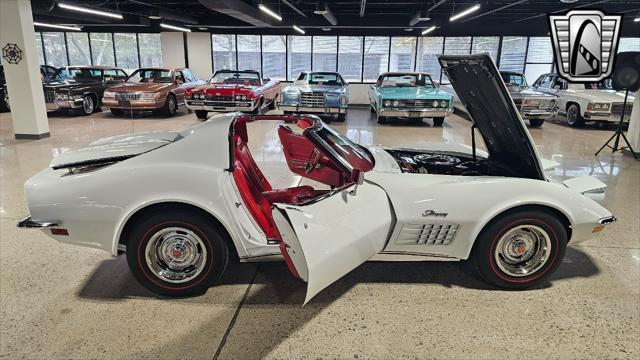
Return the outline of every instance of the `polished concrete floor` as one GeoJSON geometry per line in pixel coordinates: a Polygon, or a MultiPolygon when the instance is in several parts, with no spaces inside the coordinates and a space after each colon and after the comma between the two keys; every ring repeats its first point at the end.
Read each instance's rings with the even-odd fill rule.
{"type": "MultiPolygon", "coordinates": [[[[623,358],[640,358],[640,163],[625,155],[604,153],[597,159],[593,154],[612,132],[594,127],[574,129],[559,123],[546,123],[542,128],[530,130],[542,156],[560,162],[554,174],[561,178],[591,174],[608,184],[604,203],[620,220],[593,239],[568,249],[565,260],[548,285],[541,289],[515,292],[492,290],[464,263],[366,263],[334,284],[303,307],[305,285],[291,277],[283,263],[233,264],[220,284],[199,297],[184,299],[161,299],[138,285],[128,271],[125,259],[95,250],[56,243],[37,230],[18,230],[14,223],[26,214],[22,183],[49,163],[52,157],[102,137],[134,131],[181,129],[199,122],[194,115],[182,111],[173,119],[137,115],[133,119],[113,117],[108,111],[88,117],[50,116],[51,138],[38,141],[14,140],[9,113],[0,114],[0,221],[0,359],[252,359],[257,358],[302,359],[336,358],[343,359],[449,358],[462,359],[529,358],[623,358]]],[[[452,141],[470,144],[469,122],[453,115],[442,128],[434,128],[428,119],[423,124],[377,125],[366,110],[351,110],[346,124],[334,123],[334,127],[360,143],[405,146],[427,141],[452,141]]],[[[283,165],[274,128],[263,125],[250,128],[253,153],[267,173],[282,182],[292,181],[277,171],[283,165]]]]}

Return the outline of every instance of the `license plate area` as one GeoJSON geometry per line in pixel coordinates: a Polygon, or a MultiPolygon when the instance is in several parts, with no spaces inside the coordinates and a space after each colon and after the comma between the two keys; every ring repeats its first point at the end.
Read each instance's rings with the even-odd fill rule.
{"type": "Polygon", "coordinates": [[[415,111],[410,111],[409,113],[409,117],[421,117],[421,112],[415,111]]]}

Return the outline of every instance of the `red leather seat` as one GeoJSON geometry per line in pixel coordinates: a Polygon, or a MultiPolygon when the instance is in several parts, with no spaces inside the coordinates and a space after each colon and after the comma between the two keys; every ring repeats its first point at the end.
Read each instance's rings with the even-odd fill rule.
{"type": "Polygon", "coordinates": [[[313,187],[309,186],[299,186],[285,189],[281,189],[263,192],[262,195],[266,197],[267,201],[271,203],[279,203],[300,204],[306,200],[311,198],[315,195],[315,191],[313,187]]]}

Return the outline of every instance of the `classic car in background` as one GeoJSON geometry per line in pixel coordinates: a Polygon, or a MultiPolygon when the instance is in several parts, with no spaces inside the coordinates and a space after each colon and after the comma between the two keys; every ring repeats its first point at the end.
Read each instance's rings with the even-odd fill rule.
{"type": "Polygon", "coordinates": [[[349,100],[349,94],[348,85],[339,73],[335,72],[313,72],[305,71],[300,74],[293,84],[288,86],[281,91],[278,107],[284,114],[301,113],[308,113],[324,115],[331,115],[335,116],[337,120],[342,121],[346,119],[347,108],[349,100]]]}
{"type": "Polygon", "coordinates": [[[201,85],[205,83],[188,69],[184,68],[171,69],[165,68],[144,68],[136,70],[124,83],[109,88],[104,92],[103,105],[109,108],[114,115],[121,115],[128,110],[149,110],[162,113],[168,116],[174,116],[179,106],[184,104],[184,94],[186,89],[194,86],[201,85]]]}
{"type": "Polygon", "coordinates": [[[54,111],[60,109],[70,109],[82,115],[89,115],[96,111],[101,106],[102,102],[103,94],[106,88],[125,81],[128,75],[121,68],[106,66],[70,66],[68,67],[60,68],[52,80],[44,86],[45,101],[48,111],[54,111]]]}
{"type": "MultiPolygon", "coordinates": [[[[9,94],[4,72],[4,66],[0,64],[0,112],[10,111],[9,94]]],[[[57,71],[57,68],[47,65],[40,65],[40,70],[42,83],[45,84],[49,82],[54,76],[57,71]]]]}
{"type": "MultiPolygon", "coordinates": [[[[531,86],[536,90],[557,96],[557,113],[566,117],[566,121],[570,126],[579,127],[590,121],[601,122],[618,122],[623,109],[624,99],[624,95],[613,90],[610,78],[598,83],[570,83],[555,73],[542,74],[531,86]]],[[[634,96],[630,95],[627,101],[625,113],[625,121],[629,120],[634,100],[634,96]]]]}
{"type": "Polygon", "coordinates": [[[381,74],[375,84],[370,86],[368,92],[371,109],[377,114],[378,123],[385,124],[393,118],[433,118],[433,126],[441,126],[445,118],[453,112],[451,94],[438,88],[428,74],[416,72],[391,72],[381,74]]]}
{"type": "Polygon", "coordinates": [[[206,85],[199,86],[185,90],[185,100],[188,108],[194,111],[199,119],[206,119],[208,112],[229,112],[238,111],[247,113],[258,114],[264,108],[275,109],[280,86],[280,82],[268,78],[262,79],[258,71],[244,71],[220,70],[215,73],[206,85]]]}
{"type": "MultiPolygon", "coordinates": [[[[528,120],[530,127],[539,127],[547,120],[551,118],[555,115],[556,101],[556,97],[552,95],[533,90],[527,83],[523,74],[516,72],[504,71],[500,71],[500,75],[506,86],[523,120],[528,120]]],[[[440,87],[453,95],[453,103],[455,109],[466,114],[467,110],[456,94],[451,85],[445,85],[440,87]]]]}
{"type": "Polygon", "coordinates": [[[312,115],[281,115],[257,116],[234,113],[221,114],[181,132],[158,132],[122,135],[99,140],[82,149],[65,152],[54,158],[49,167],[26,181],[25,190],[30,216],[21,221],[18,226],[37,228],[58,241],[105,250],[114,254],[125,252],[129,266],[136,279],[154,292],[176,297],[204,292],[222,276],[232,251],[242,262],[284,259],[292,274],[308,283],[306,301],[329,285],[367,260],[472,260],[485,280],[498,287],[518,289],[544,284],[562,262],[567,245],[586,240],[615,220],[609,211],[585,195],[606,186],[592,177],[571,178],[562,184],[548,181],[534,144],[503,83],[482,81],[499,75],[489,55],[439,56],[457,93],[468,106],[488,152],[452,143],[426,143],[419,149],[387,149],[357,145],[312,115]],[[298,186],[274,189],[250,153],[247,122],[274,122],[290,175],[303,177],[298,186]]]}

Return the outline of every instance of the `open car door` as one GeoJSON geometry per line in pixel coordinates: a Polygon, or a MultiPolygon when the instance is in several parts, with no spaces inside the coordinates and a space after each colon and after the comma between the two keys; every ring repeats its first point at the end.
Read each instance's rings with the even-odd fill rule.
{"type": "Polygon", "coordinates": [[[323,289],[378,253],[383,249],[389,236],[393,219],[391,207],[385,191],[376,185],[365,181],[362,185],[352,185],[340,190],[335,190],[323,198],[310,204],[303,205],[275,204],[276,208],[273,212],[274,221],[282,237],[285,250],[300,278],[308,283],[305,304],[323,289]]]}

